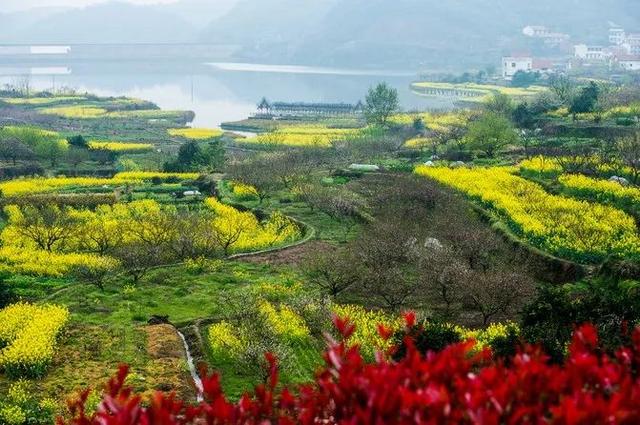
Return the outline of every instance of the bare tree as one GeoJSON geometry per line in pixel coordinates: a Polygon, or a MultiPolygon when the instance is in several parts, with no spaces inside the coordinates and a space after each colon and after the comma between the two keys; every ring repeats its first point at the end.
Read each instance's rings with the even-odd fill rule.
{"type": "Polygon", "coordinates": [[[631,179],[633,184],[637,184],[640,183],[640,133],[636,132],[633,136],[629,136],[619,140],[616,144],[616,151],[617,155],[624,165],[631,170],[631,179]]]}
{"type": "Polygon", "coordinates": [[[421,291],[422,280],[416,269],[416,259],[414,251],[414,241],[418,239],[412,231],[402,224],[391,222],[376,222],[368,227],[359,238],[353,244],[354,255],[361,272],[361,279],[357,286],[357,291],[376,300],[392,310],[398,311],[416,299],[417,294],[421,291]]]}
{"type": "Polygon", "coordinates": [[[11,161],[15,166],[18,160],[28,160],[33,159],[35,155],[32,149],[15,138],[7,138],[5,139],[0,139],[0,157],[7,161],[11,161]]]}
{"type": "Polygon", "coordinates": [[[167,252],[174,241],[178,232],[174,220],[174,215],[171,211],[163,210],[133,210],[125,223],[125,232],[132,236],[134,242],[152,249],[160,248],[167,252]]]}
{"type": "Polygon", "coordinates": [[[29,97],[31,93],[31,77],[28,75],[23,75],[13,79],[11,85],[20,95],[24,96],[29,97]]]}
{"type": "Polygon", "coordinates": [[[131,276],[134,283],[138,283],[141,278],[153,267],[163,264],[166,254],[160,246],[150,246],[146,244],[138,243],[127,243],[120,245],[109,253],[119,261],[125,272],[131,276]]]}
{"type": "Polygon", "coordinates": [[[343,241],[346,241],[351,230],[358,224],[366,222],[369,218],[368,214],[366,211],[367,206],[365,200],[352,192],[335,188],[326,188],[317,186],[306,195],[306,200],[310,206],[324,213],[331,218],[339,222],[344,226],[343,241]]]}
{"type": "Polygon", "coordinates": [[[534,285],[532,280],[519,273],[497,270],[470,273],[461,288],[465,304],[473,310],[478,312],[482,318],[482,323],[485,327],[498,315],[512,316],[521,308],[524,302],[532,293],[534,285]]]}
{"type": "Polygon", "coordinates": [[[241,182],[245,184],[253,186],[257,191],[260,204],[272,192],[276,190],[280,187],[280,183],[275,178],[269,171],[269,158],[260,156],[251,160],[247,160],[240,162],[236,162],[232,164],[227,168],[227,179],[241,182]]]}
{"type": "Polygon", "coordinates": [[[435,242],[438,240],[434,238],[426,241],[425,248],[421,257],[420,265],[419,269],[424,283],[425,292],[429,296],[433,309],[438,312],[444,320],[453,320],[457,314],[462,299],[461,288],[469,272],[469,268],[458,258],[456,258],[454,253],[450,247],[445,247],[435,242]]]}
{"type": "Polygon", "coordinates": [[[358,266],[357,259],[353,258],[353,253],[346,248],[338,249],[332,247],[315,253],[307,259],[304,268],[307,275],[312,283],[316,285],[324,292],[334,298],[360,281],[361,277],[361,273],[358,266]]]}
{"type": "Polygon", "coordinates": [[[174,215],[173,221],[177,230],[175,238],[170,247],[178,259],[195,258],[202,256],[209,257],[217,254],[220,250],[219,241],[216,234],[216,229],[211,224],[214,218],[212,215],[202,212],[190,212],[180,211],[174,215]]]}
{"type": "Polygon", "coordinates": [[[578,140],[570,140],[562,150],[562,154],[556,156],[556,160],[565,173],[575,173],[594,174],[600,161],[599,156],[600,152],[596,147],[578,140]]]}
{"type": "Polygon", "coordinates": [[[66,210],[54,205],[43,205],[38,207],[30,206],[24,206],[19,209],[19,213],[10,218],[10,222],[17,234],[27,239],[32,241],[41,249],[51,252],[57,247],[61,246],[78,232],[78,220],[66,210]]]}
{"type": "Polygon", "coordinates": [[[576,88],[576,84],[570,77],[562,75],[555,75],[550,78],[549,82],[551,89],[553,92],[564,105],[569,105],[574,95],[576,88]]]}

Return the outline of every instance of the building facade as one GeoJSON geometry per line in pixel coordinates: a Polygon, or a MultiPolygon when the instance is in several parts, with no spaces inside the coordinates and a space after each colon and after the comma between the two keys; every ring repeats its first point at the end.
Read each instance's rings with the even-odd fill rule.
{"type": "Polygon", "coordinates": [[[625,40],[626,36],[625,30],[622,28],[611,28],[609,31],[609,44],[618,46],[623,44],[625,40]]]}
{"type": "Polygon", "coordinates": [[[502,57],[502,75],[504,79],[511,80],[518,71],[529,72],[533,70],[533,57],[519,57],[512,56],[508,57],[502,57]]]}
{"type": "Polygon", "coordinates": [[[607,53],[606,49],[602,46],[591,46],[584,44],[579,44],[574,46],[574,58],[589,61],[602,61],[607,59],[607,53]]]}
{"type": "Polygon", "coordinates": [[[626,35],[625,40],[622,45],[623,45],[628,54],[633,55],[640,55],[640,33],[632,33],[626,35]]]}
{"type": "Polygon", "coordinates": [[[626,55],[618,58],[618,63],[619,67],[626,71],[640,72],[640,56],[626,55]]]}

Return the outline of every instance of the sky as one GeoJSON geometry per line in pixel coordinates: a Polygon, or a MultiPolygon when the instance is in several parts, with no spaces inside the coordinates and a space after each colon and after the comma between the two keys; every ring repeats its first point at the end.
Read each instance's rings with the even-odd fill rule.
{"type": "MultiPolygon", "coordinates": [[[[108,0],[1,0],[3,10],[11,12],[25,10],[35,7],[81,7],[106,1],[108,0]]],[[[170,3],[175,2],[179,0],[118,0],[135,4],[147,4],[170,3]]]]}

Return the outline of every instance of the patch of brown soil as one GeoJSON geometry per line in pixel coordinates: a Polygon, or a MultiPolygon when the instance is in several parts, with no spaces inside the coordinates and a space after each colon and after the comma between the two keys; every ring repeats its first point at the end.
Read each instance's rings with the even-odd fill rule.
{"type": "Polygon", "coordinates": [[[181,340],[173,326],[166,324],[160,324],[143,327],[147,335],[147,350],[150,356],[155,359],[170,358],[180,358],[184,357],[184,348],[181,340]]]}
{"type": "Polygon", "coordinates": [[[149,383],[154,390],[166,392],[175,391],[179,396],[185,400],[193,400],[195,391],[189,374],[186,369],[185,362],[185,354],[183,344],[174,327],[167,324],[145,326],[143,329],[147,335],[147,352],[151,359],[146,366],[145,375],[152,377],[152,382],[149,383]]]}
{"type": "Polygon", "coordinates": [[[257,264],[264,264],[276,266],[283,265],[298,265],[302,263],[307,256],[315,252],[324,250],[331,249],[331,245],[323,241],[309,241],[309,242],[289,248],[278,251],[252,256],[242,257],[236,260],[246,262],[257,264]]]}

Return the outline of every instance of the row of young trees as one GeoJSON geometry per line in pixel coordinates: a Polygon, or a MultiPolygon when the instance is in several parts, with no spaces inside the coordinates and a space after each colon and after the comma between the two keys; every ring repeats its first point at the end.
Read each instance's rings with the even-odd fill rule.
{"type": "MultiPolygon", "coordinates": [[[[58,253],[72,252],[79,253],[92,253],[116,259],[121,267],[137,282],[152,267],[188,259],[219,257],[229,255],[234,247],[247,233],[261,230],[251,213],[241,213],[229,207],[228,213],[213,210],[208,208],[186,209],[163,207],[153,201],[135,201],[129,204],[101,205],[93,211],[86,209],[77,209],[48,204],[7,207],[8,225],[2,233],[4,245],[21,246],[26,250],[32,249],[58,253]]],[[[77,266],[76,274],[100,286],[113,270],[108,269],[77,266]]],[[[277,238],[282,225],[289,224],[274,216],[274,228],[264,228],[274,233],[266,236],[277,238]]]]}

